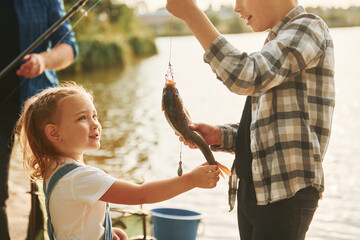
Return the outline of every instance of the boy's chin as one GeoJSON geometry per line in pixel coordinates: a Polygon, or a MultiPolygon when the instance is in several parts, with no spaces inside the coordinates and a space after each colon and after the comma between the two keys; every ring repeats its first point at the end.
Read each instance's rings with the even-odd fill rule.
{"type": "Polygon", "coordinates": [[[89,152],[99,150],[101,146],[100,144],[96,145],[95,145],[89,148],[88,148],[86,152],[89,152]]]}
{"type": "Polygon", "coordinates": [[[266,23],[264,24],[263,22],[262,24],[258,22],[252,22],[254,23],[248,26],[252,29],[253,32],[262,32],[267,31],[272,28],[272,26],[266,23]]]}
{"type": "Polygon", "coordinates": [[[263,32],[268,30],[269,29],[264,27],[260,27],[254,26],[255,27],[250,26],[250,28],[251,28],[253,32],[263,32]]]}

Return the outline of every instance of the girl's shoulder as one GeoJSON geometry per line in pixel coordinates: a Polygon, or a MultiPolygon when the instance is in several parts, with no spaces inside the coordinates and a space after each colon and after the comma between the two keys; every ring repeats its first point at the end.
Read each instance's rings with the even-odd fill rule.
{"type": "Polygon", "coordinates": [[[107,174],[102,170],[98,168],[84,164],[81,165],[62,177],[59,181],[56,188],[57,193],[56,195],[62,198],[70,199],[83,202],[87,202],[91,205],[100,199],[100,198],[110,187],[110,186],[117,180],[108,174],[107,174]]]}
{"type": "Polygon", "coordinates": [[[76,185],[89,185],[88,183],[95,184],[99,182],[112,182],[117,180],[102,170],[98,168],[93,166],[87,165],[82,162],[77,161],[73,159],[67,158],[63,158],[55,167],[51,174],[46,179],[47,184],[57,171],[58,171],[65,166],[75,164],[79,166],[73,169],[69,172],[63,176],[62,175],[61,181],[66,181],[76,185]]]}
{"type": "Polygon", "coordinates": [[[89,165],[84,164],[86,163],[81,162],[71,159],[64,159],[66,160],[62,161],[62,164],[57,167],[57,170],[61,168],[66,165],[75,164],[79,166],[73,170],[66,175],[65,174],[64,179],[71,179],[71,181],[75,184],[80,184],[89,185],[88,183],[96,184],[97,182],[110,181],[111,181],[116,178],[114,178],[100,169],[96,167],[89,165]]]}

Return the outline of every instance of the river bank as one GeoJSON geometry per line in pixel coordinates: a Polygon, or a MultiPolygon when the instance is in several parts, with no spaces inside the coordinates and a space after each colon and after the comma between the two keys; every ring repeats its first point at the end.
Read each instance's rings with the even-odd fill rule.
{"type": "MultiPolygon", "coordinates": [[[[27,235],[28,218],[30,211],[31,205],[30,198],[30,194],[26,193],[30,190],[30,184],[29,179],[26,174],[23,168],[21,158],[19,154],[13,154],[12,158],[10,162],[9,185],[9,198],[6,203],[7,205],[8,220],[9,224],[10,236],[12,240],[24,240],[27,235]]],[[[18,153],[18,151],[14,151],[18,153]]]]}

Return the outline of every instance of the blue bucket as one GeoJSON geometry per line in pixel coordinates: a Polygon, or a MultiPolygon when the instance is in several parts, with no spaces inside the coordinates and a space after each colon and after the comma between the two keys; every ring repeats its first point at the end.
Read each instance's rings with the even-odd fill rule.
{"type": "Polygon", "coordinates": [[[171,208],[157,208],[152,210],[152,218],[154,229],[154,235],[157,240],[195,240],[197,235],[198,225],[199,227],[200,220],[203,216],[202,214],[197,212],[188,210],[171,208]]]}

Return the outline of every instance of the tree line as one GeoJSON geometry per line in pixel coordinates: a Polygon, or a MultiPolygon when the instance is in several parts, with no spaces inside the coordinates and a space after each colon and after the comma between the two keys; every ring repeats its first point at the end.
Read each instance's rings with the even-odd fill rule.
{"type": "MultiPolygon", "coordinates": [[[[232,6],[222,5],[219,10],[214,10],[210,4],[209,8],[204,11],[205,13],[216,28],[223,34],[230,34],[251,32],[251,29],[246,25],[244,20],[240,19],[239,15],[234,13],[232,6]]],[[[341,27],[347,27],[360,26],[360,7],[353,6],[346,9],[340,8],[328,8],[318,7],[316,8],[312,7],[306,8],[307,12],[316,14],[324,20],[330,28],[341,27]]],[[[153,24],[147,24],[157,36],[169,36],[171,32],[171,16],[168,20],[160,24],[159,23],[153,24]]],[[[173,28],[173,35],[190,35],[192,34],[190,30],[184,22],[174,17],[173,28]]]]}
{"type": "MultiPolygon", "coordinates": [[[[141,23],[135,14],[135,10],[129,7],[125,4],[116,4],[109,0],[103,0],[95,6],[96,0],[89,0],[84,9],[94,8],[83,17],[79,12],[70,19],[73,26],[80,51],[77,61],[66,71],[69,72],[87,70],[97,67],[123,67],[127,64],[135,59],[152,55],[157,53],[157,49],[155,43],[155,37],[150,30],[141,23]]],[[[67,0],[65,3],[65,9],[68,11],[78,0],[67,0]]]]}

